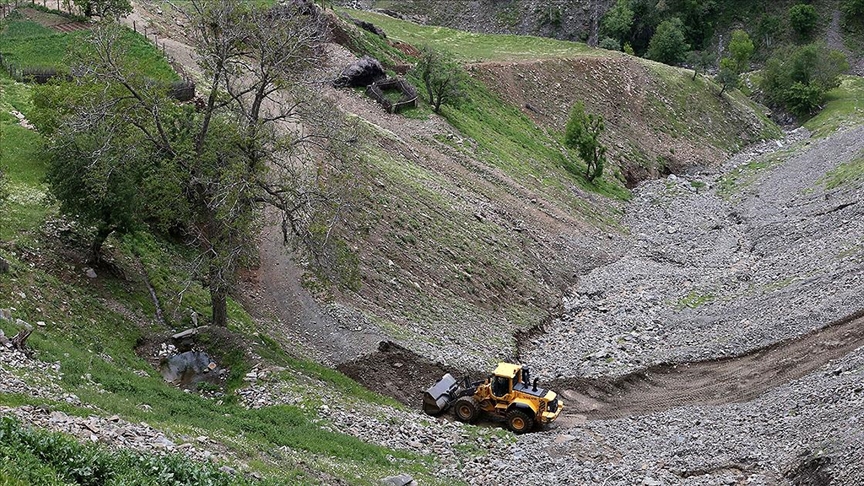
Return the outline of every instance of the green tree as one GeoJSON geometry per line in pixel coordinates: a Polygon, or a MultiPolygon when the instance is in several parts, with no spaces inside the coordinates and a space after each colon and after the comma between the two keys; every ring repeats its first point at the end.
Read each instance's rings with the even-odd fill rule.
{"type": "MultiPolygon", "coordinates": [[[[48,148],[57,153],[69,127],[81,120],[106,119],[107,126],[76,137],[74,147],[82,147],[82,156],[90,156],[98,141],[111,156],[105,159],[111,172],[135,165],[130,180],[141,181],[138,199],[129,198],[150,223],[181,230],[199,255],[196,275],[210,291],[213,325],[227,325],[227,298],[239,269],[252,263],[256,255],[256,242],[265,208],[270,207],[281,216],[283,235],[311,255],[314,263],[325,267],[328,251],[334,248],[333,226],[338,222],[338,199],[347,184],[333,183],[345,173],[342,164],[356,135],[338,113],[303,87],[303,74],[323,61],[324,35],[323,19],[311,17],[294,5],[270,8],[238,0],[207,2],[193,0],[189,32],[195,40],[204,82],[199,83],[202,106],[180,105],[161,93],[151,80],[140,78],[124,60],[128,59],[118,26],[109,23],[92,30],[86,54],[76,71],[83,73],[74,85],[106,95],[95,98],[81,96],[57,112],[62,118],[48,148]]],[[[111,202],[127,195],[126,184],[105,185],[111,202]]],[[[87,164],[83,179],[100,181],[101,167],[87,164]]],[[[65,160],[62,154],[54,153],[51,160],[65,160]]]]}
{"type": "Polygon", "coordinates": [[[759,45],[760,49],[769,50],[773,48],[776,36],[781,32],[781,18],[775,15],[766,14],[758,22],[756,30],[756,39],[759,45]]]}
{"type": "MultiPolygon", "coordinates": [[[[132,100],[123,96],[124,91],[119,83],[103,83],[100,90],[96,80],[100,73],[83,69],[77,82],[52,83],[35,88],[33,96],[34,109],[30,119],[45,137],[46,178],[49,193],[59,204],[61,213],[78,221],[93,231],[87,263],[96,266],[102,264],[102,244],[114,232],[130,232],[142,227],[144,215],[141,188],[150,158],[139,132],[132,129],[127,116],[133,105],[132,100]]],[[[138,87],[138,95],[156,100],[165,98],[165,92],[139,74],[142,70],[126,56],[115,60],[117,68],[127,73],[125,82],[138,87]]],[[[118,37],[111,40],[117,53],[129,49],[128,38],[118,37]]],[[[71,56],[90,55],[85,45],[81,50],[71,56]]]]}
{"type": "Polygon", "coordinates": [[[661,16],[658,8],[658,4],[657,0],[630,0],[630,6],[633,11],[633,24],[628,42],[638,55],[644,55],[648,48],[650,42],[661,20],[661,16]]]}
{"type": "Polygon", "coordinates": [[[740,75],[749,70],[751,58],[755,49],[754,45],[748,34],[742,30],[734,30],[728,47],[729,55],[720,60],[720,70],[718,74],[718,80],[721,84],[722,88],[720,92],[721,96],[726,90],[737,88],[740,82],[740,75]]]}
{"type": "Polygon", "coordinates": [[[586,113],[583,102],[577,102],[573,107],[567,124],[565,128],[565,146],[577,150],[580,156],[587,164],[585,176],[590,182],[602,175],[606,159],[607,148],[599,142],[599,138],[605,128],[603,118],[599,115],[586,113]]]}
{"type": "Polygon", "coordinates": [[[789,10],[789,19],[792,27],[796,34],[802,38],[809,38],[816,26],[818,21],[818,15],[814,6],[807,4],[799,4],[792,6],[789,10]]]}
{"type": "Polygon", "coordinates": [[[854,25],[860,26],[864,25],[864,0],[844,0],[840,6],[844,16],[844,21],[847,27],[856,26],[854,25]]]}
{"type": "Polygon", "coordinates": [[[669,9],[676,17],[680,18],[683,22],[687,42],[695,49],[704,47],[706,40],[711,38],[713,34],[714,24],[718,9],[715,1],[711,0],[667,0],[667,5],[669,9]]]}
{"type": "Polygon", "coordinates": [[[75,6],[87,17],[97,16],[104,17],[124,17],[128,15],[132,12],[132,6],[130,0],[72,0],[75,6]]]}
{"type": "Polygon", "coordinates": [[[676,17],[674,18],[661,22],[650,41],[647,53],[647,57],[656,61],[672,65],[679,63],[685,59],[686,52],[690,49],[686,41],[682,21],[676,17]]]}
{"type": "Polygon", "coordinates": [[[429,103],[438,114],[442,104],[455,103],[463,96],[462,86],[466,81],[466,76],[462,68],[457,62],[453,61],[451,56],[425,45],[421,50],[421,54],[413,73],[422,81],[427,93],[429,103]]]}
{"type": "Polygon", "coordinates": [[[814,114],[824,101],[825,93],[841,84],[839,76],[850,67],[842,52],[830,49],[823,43],[814,43],[794,48],[779,49],[768,61],[763,71],[760,86],[768,102],[774,106],[781,107],[800,117],[804,117],[814,114]]]}
{"type": "Polygon", "coordinates": [[[736,89],[740,83],[740,73],[736,68],[734,60],[728,57],[721,59],[719,69],[717,76],[717,80],[721,85],[721,90],[718,95],[721,95],[728,90],[736,89]]]}
{"type": "Polygon", "coordinates": [[[601,34],[605,37],[609,37],[618,41],[620,46],[620,44],[629,40],[634,20],[634,13],[630,6],[630,0],[617,0],[614,6],[607,11],[601,22],[601,34]]]}
{"type": "Polygon", "coordinates": [[[71,119],[49,141],[45,151],[48,156],[46,180],[52,197],[59,201],[61,212],[94,229],[88,260],[90,265],[100,265],[102,261],[102,245],[113,232],[130,232],[140,228],[143,222],[140,206],[143,202],[140,193],[146,166],[145,156],[138,148],[145,142],[122,123],[116,124],[116,117],[110,115],[102,119],[91,119],[81,116],[71,119]]]}
{"type": "Polygon", "coordinates": [[[750,67],[750,62],[755,49],[754,44],[746,31],[740,30],[735,30],[732,33],[729,45],[730,58],[733,63],[735,68],[739,74],[747,71],[750,67]]]}

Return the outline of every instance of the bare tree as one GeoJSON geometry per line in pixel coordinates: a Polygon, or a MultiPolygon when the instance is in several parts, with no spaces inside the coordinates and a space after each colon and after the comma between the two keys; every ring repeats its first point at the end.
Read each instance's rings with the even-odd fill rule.
{"type": "Polygon", "coordinates": [[[327,182],[343,175],[342,164],[356,135],[341,115],[304,85],[309,69],[323,62],[326,29],[314,11],[290,6],[264,8],[239,0],[206,1],[193,0],[189,19],[206,82],[201,87],[201,106],[181,105],[149,91],[154,82],[140,79],[129,70],[115,26],[102,26],[93,33],[87,65],[90,83],[106,85],[106,98],[122,108],[123,122],[140,136],[147,149],[147,160],[153,161],[142,180],[147,192],[143,204],[150,218],[168,226],[183,228],[199,252],[200,276],[211,295],[212,323],[225,326],[227,319],[227,296],[235,282],[237,270],[254,262],[257,237],[266,205],[275,207],[281,215],[284,238],[298,243],[322,264],[339,216],[339,186],[327,182]]]}

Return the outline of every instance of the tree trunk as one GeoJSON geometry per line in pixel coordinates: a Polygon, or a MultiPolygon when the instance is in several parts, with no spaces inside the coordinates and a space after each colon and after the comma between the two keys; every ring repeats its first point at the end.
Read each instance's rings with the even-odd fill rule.
{"type": "Polygon", "coordinates": [[[222,327],[227,327],[227,291],[220,287],[210,287],[211,300],[212,320],[212,325],[222,327]]]}
{"type": "Polygon", "coordinates": [[[33,332],[33,328],[28,326],[27,328],[23,329],[16,334],[11,340],[13,347],[23,353],[28,354],[25,347],[25,343],[27,339],[33,332]]]}
{"type": "Polygon", "coordinates": [[[107,238],[115,230],[112,228],[99,228],[91,244],[87,263],[92,266],[99,266],[102,262],[102,247],[107,238]]]}

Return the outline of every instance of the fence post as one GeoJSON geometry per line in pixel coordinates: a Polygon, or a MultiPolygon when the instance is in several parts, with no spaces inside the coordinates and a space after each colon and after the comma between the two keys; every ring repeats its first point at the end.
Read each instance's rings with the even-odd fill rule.
{"type": "Polygon", "coordinates": [[[137,21],[133,20],[133,29],[137,34],[137,27],[136,22],[137,21]]]}

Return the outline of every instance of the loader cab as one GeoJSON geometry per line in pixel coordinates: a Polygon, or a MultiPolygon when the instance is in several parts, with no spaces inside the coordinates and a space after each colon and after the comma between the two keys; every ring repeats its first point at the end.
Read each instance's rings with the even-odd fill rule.
{"type": "Polygon", "coordinates": [[[513,386],[521,382],[522,378],[522,369],[521,365],[506,363],[499,363],[493,374],[491,381],[491,389],[494,396],[500,398],[509,394],[513,391],[513,386]]]}

